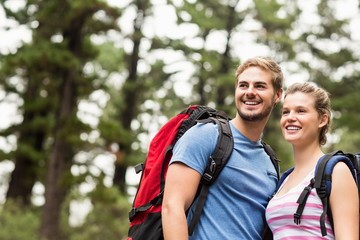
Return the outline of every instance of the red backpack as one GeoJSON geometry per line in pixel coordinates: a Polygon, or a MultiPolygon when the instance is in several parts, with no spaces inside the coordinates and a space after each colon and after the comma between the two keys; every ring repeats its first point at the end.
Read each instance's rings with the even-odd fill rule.
{"type": "MultiPolygon", "coordinates": [[[[234,145],[229,123],[229,119],[225,113],[205,106],[194,105],[189,107],[171,119],[162,127],[151,141],[147,157],[144,164],[140,164],[135,167],[136,173],[142,172],[140,181],[137,192],[134,199],[132,208],[129,214],[130,225],[128,233],[128,240],[154,240],[163,239],[162,225],[161,220],[161,210],[166,174],[174,145],[184,133],[198,122],[218,124],[219,135],[217,144],[213,154],[209,158],[207,167],[201,181],[197,195],[198,201],[195,212],[189,227],[189,235],[191,235],[200,217],[202,208],[205,202],[207,193],[210,185],[214,182],[230,156],[234,145]]],[[[270,156],[278,172],[278,161],[270,147],[264,144],[265,149],[270,156]]]]}

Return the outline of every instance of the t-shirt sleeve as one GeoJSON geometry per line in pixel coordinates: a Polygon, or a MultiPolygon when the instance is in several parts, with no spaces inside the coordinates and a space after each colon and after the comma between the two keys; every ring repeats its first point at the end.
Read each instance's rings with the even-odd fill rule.
{"type": "Polygon", "coordinates": [[[170,164],[176,162],[181,162],[200,173],[202,175],[204,171],[207,164],[207,161],[214,151],[217,141],[219,133],[218,132],[218,125],[209,123],[204,124],[202,123],[198,123],[186,132],[177,142],[174,147],[173,154],[170,164]]]}

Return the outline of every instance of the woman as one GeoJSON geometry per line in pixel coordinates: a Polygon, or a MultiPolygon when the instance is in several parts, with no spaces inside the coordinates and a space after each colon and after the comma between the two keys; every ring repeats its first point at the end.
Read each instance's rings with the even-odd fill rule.
{"type": "Polygon", "coordinates": [[[314,176],[315,169],[318,159],[324,155],[320,147],[326,143],[326,133],[328,132],[330,124],[330,100],[327,92],[313,84],[309,83],[297,83],[290,86],[285,93],[280,124],[284,138],[291,144],[293,149],[294,169],[287,177],[279,188],[278,191],[268,204],[266,212],[266,217],[268,224],[272,231],[275,239],[316,239],[359,240],[359,203],[357,187],[350,171],[346,164],[342,162],[336,163],[332,176],[332,188],[329,200],[333,217],[333,229],[327,215],[325,221],[327,232],[326,236],[322,237],[319,220],[323,209],[322,203],[314,188],[311,191],[308,198],[299,224],[294,223],[294,215],[298,206],[297,200],[300,194],[314,176]]]}

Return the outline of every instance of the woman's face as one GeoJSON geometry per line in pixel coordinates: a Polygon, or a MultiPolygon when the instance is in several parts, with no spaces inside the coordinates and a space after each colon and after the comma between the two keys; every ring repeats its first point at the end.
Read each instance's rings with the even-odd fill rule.
{"type": "Polygon", "coordinates": [[[299,92],[294,93],[290,94],[285,97],[282,109],[282,116],[280,122],[282,133],[286,141],[292,144],[307,144],[311,142],[315,141],[319,142],[320,129],[327,123],[327,118],[321,117],[315,108],[315,100],[312,95],[299,92]]]}

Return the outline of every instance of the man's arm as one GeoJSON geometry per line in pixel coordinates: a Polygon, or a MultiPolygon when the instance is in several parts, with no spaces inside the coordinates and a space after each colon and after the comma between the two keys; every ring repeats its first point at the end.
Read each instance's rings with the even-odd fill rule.
{"type": "Polygon", "coordinates": [[[169,167],[167,172],[162,209],[162,220],[164,236],[164,240],[188,240],[188,229],[185,212],[191,205],[194,199],[201,178],[201,174],[182,163],[174,162],[169,167]]]}

